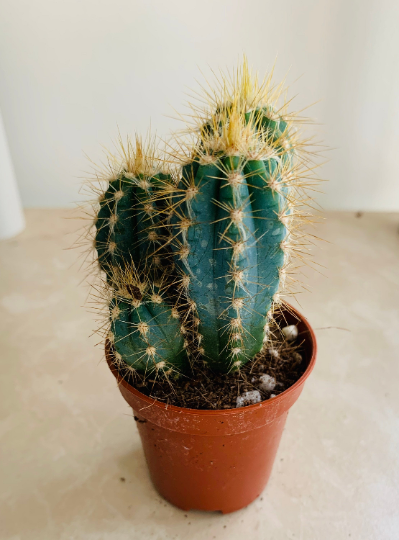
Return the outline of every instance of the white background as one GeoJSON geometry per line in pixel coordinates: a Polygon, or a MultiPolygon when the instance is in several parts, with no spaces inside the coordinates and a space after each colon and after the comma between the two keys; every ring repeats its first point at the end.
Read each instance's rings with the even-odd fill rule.
{"type": "Polygon", "coordinates": [[[232,67],[245,52],[251,64],[262,73],[272,66],[277,56],[276,81],[288,73],[296,110],[321,99],[309,112],[319,123],[318,132],[327,145],[334,148],[321,174],[330,180],[317,200],[327,209],[364,210],[399,210],[399,3],[395,0],[222,0],[11,0],[0,0],[0,102],[17,178],[25,206],[67,206],[79,200],[80,177],[88,167],[84,151],[96,160],[101,156],[101,144],[109,146],[117,134],[117,125],[123,134],[146,131],[149,121],[162,137],[178,125],[165,115],[173,114],[172,107],[182,109],[186,88],[196,88],[195,78],[202,78],[199,69],[232,67]]]}

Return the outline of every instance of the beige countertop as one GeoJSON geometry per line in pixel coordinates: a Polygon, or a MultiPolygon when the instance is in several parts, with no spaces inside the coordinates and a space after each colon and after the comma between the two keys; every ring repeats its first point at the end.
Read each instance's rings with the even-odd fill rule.
{"type": "Polygon", "coordinates": [[[296,405],[291,410],[270,482],[261,497],[244,510],[228,515],[180,511],[163,500],[151,486],[134,421],[103,359],[97,336],[89,337],[96,325],[93,315],[83,308],[89,288],[81,284],[83,277],[75,251],[67,250],[76,235],[77,224],[68,210],[28,210],[26,231],[16,238],[0,243],[0,309],[1,331],[0,428],[0,540],[78,540],[171,539],[326,540],[396,540],[399,533],[399,215],[331,213],[315,233],[327,240],[314,253],[324,275],[308,270],[306,281],[310,291],[300,295],[300,308],[316,330],[320,350],[316,367],[296,405]]]}

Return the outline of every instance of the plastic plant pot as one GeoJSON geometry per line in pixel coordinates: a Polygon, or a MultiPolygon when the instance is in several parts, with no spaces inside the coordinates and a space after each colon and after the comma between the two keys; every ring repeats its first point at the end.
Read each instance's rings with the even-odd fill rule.
{"type": "Polygon", "coordinates": [[[278,396],[254,405],[226,410],[197,410],[167,405],[144,395],[123,380],[113,365],[109,344],[105,345],[107,362],[117,380],[120,391],[127,403],[132,407],[142,443],[152,482],[160,495],[179,508],[186,510],[192,509],[230,513],[247,506],[261,494],[269,479],[289,410],[301,394],[303,387],[315,364],[317,348],[315,335],[309,323],[298,311],[288,305],[283,317],[288,324],[296,324],[303,344],[303,357],[308,367],[299,380],[278,396]]]}

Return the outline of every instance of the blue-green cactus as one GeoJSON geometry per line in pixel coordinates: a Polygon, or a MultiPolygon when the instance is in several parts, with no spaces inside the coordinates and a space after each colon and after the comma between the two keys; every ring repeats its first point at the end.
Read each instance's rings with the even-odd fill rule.
{"type": "MultiPolygon", "coordinates": [[[[97,221],[96,244],[100,266],[107,274],[108,287],[113,291],[110,305],[111,335],[117,357],[139,372],[185,370],[194,361],[204,361],[216,371],[226,372],[238,369],[255,356],[266,342],[273,315],[280,301],[295,230],[296,206],[298,199],[298,169],[294,160],[299,143],[291,121],[275,104],[280,90],[271,88],[269,79],[263,86],[252,80],[245,64],[242,73],[230,83],[220,85],[223,95],[215,97],[208,112],[201,107],[195,131],[195,140],[185,155],[183,167],[172,176],[160,173],[159,168],[152,163],[142,167],[145,152],[140,149],[137,160],[127,159],[120,165],[120,171],[110,182],[101,202],[97,221]]],[[[170,150],[167,161],[177,161],[182,157],[170,150]]]]}
{"type": "Polygon", "coordinates": [[[123,360],[125,366],[141,374],[166,374],[187,369],[187,357],[179,315],[176,309],[171,308],[165,300],[165,294],[161,286],[151,285],[137,281],[128,271],[122,278],[118,275],[118,281],[109,306],[111,326],[107,336],[114,348],[115,357],[117,361],[123,360]]]}
{"type": "Polygon", "coordinates": [[[279,301],[280,276],[285,270],[285,242],[287,235],[287,223],[290,218],[289,186],[283,179],[292,159],[292,151],[285,122],[269,119],[262,108],[245,115],[236,104],[229,105],[224,110],[219,108],[217,115],[201,130],[200,141],[193,153],[192,161],[184,166],[179,191],[175,198],[176,211],[173,220],[173,247],[177,263],[189,282],[187,295],[195,306],[201,352],[205,361],[214,369],[221,371],[237,369],[260,351],[271,315],[270,311],[274,303],[279,301]]]}
{"type": "Polygon", "coordinates": [[[100,203],[100,210],[97,217],[96,224],[97,231],[95,241],[100,267],[109,275],[114,272],[115,267],[123,268],[132,263],[138,268],[142,268],[145,261],[147,268],[155,270],[161,265],[160,251],[162,232],[159,227],[159,211],[152,201],[154,184],[158,178],[154,175],[150,178],[132,178],[128,172],[122,172],[117,179],[111,181],[100,203]]]}
{"type": "Polygon", "coordinates": [[[95,221],[96,227],[95,243],[100,267],[107,275],[107,286],[112,292],[112,299],[109,306],[111,327],[108,337],[113,343],[116,357],[123,359],[126,365],[142,373],[150,373],[155,370],[167,373],[171,370],[180,371],[187,363],[187,359],[184,324],[180,323],[178,310],[167,302],[167,284],[168,260],[160,217],[164,204],[163,200],[156,201],[154,195],[161,185],[170,180],[168,176],[157,170],[158,163],[150,150],[145,151],[137,140],[135,153],[130,147],[129,159],[125,160],[120,169],[108,182],[108,186],[100,200],[100,208],[95,221]]]}

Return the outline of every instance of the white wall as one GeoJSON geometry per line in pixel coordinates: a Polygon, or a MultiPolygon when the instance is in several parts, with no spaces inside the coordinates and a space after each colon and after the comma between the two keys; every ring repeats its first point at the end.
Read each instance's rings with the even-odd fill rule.
{"type": "Polygon", "coordinates": [[[271,66],[277,56],[277,79],[290,70],[288,80],[292,82],[303,75],[293,86],[296,109],[321,99],[311,112],[321,124],[320,133],[328,145],[335,148],[322,174],[331,181],[323,186],[326,194],[318,198],[325,208],[361,210],[399,210],[399,30],[399,3],[394,0],[202,0],[0,0],[0,101],[20,189],[25,206],[65,206],[78,200],[79,178],[88,167],[83,151],[95,158],[100,157],[100,144],[109,145],[119,126],[123,134],[146,130],[150,121],[161,136],[177,125],[164,115],[171,114],[171,106],[181,108],[185,87],[194,87],[199,68],[233,66],[244,51],[251,63],[262,72],[271,66]]]}

